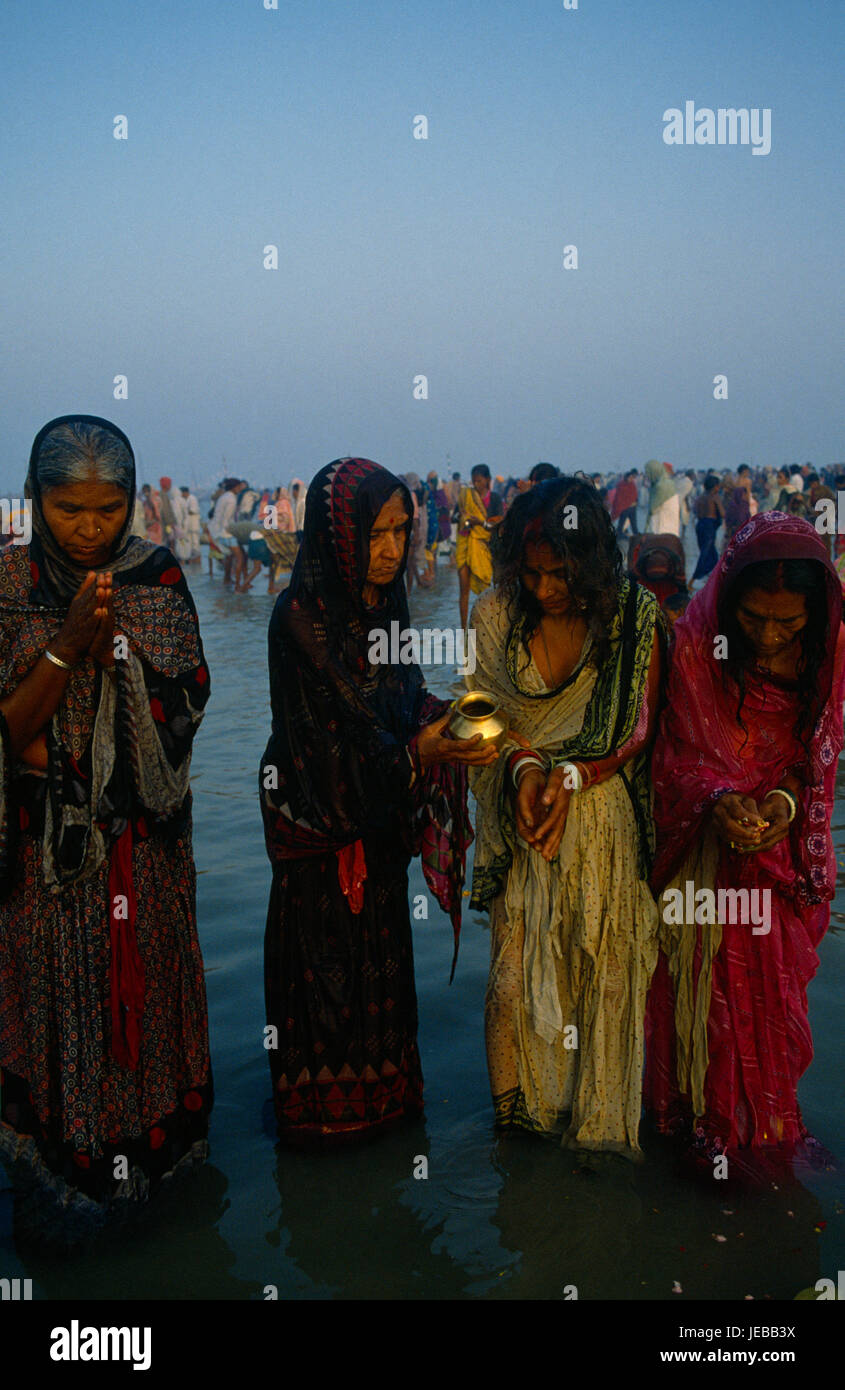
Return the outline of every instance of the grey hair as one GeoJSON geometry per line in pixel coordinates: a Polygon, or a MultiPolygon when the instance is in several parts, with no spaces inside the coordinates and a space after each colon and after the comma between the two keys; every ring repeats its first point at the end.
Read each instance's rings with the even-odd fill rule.
{"type": "Polygon", "coordinates": [[[44,438],[38,451],[37,478],[42,492],[64,485],[95,480],[113,485],[128,495],[132,493],[135,469],[133,457],[123,441],[116,435],[88,422],[78,421],[59,425],[44,438]]]}

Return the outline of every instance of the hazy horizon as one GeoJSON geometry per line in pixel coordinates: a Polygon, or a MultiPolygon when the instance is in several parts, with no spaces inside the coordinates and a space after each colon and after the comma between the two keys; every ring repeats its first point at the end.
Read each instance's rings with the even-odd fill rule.
{"type": "Polygon", "coordinates": [[[226,471],[262,484],[310,477],[329,460],[349,453],[373,458],[397,472],[467,472],[477,461],[508,477],[545,458],[569,471],[619,472],[659,456],[677,469],[841,462],[842,110],[843,7],[826,0],[808,9],[787,3],[636,4],[526,0],[518,9],[499,0],[418,7],[295,0],[268,11],[260,0],[133,4],[88,0],[61,8],[37,0],[5,9],[2,25],[6,207],[0,492],[19,496],[34,433],[51,417],[77,410],[111,417],[133,440],[140,480],[209,487],[226,471]],[[667,145],[665,111],[700,108],[770,112],[771,151],[745,143],[667,145]],[[278,269],[264,269],[265,246],[278,247],[278,269]],[[714,399],[714,377],[727,377],[728,399],[714,399]],[[564,247],[577,247],[578,268],[564,269],[564,247]],[[428,399],[414,399],[414,380],[427,376],[428,399]],[[128,398],[114,399],[116,376],[127,377],[128,398]],[[428,139],[413,138],[417,117],[427,118],[428,139]],[[127,139],[114,139],[116,117],[125,116],[127,139]]]}

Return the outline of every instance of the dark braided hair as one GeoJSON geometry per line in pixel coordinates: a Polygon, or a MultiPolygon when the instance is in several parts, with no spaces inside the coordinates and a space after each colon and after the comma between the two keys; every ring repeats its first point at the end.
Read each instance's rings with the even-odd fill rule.
{"type": "Polygon", "coordinates": [[[539,627],[543,607],[521,581],[525,544],[547,542],[563,562],[569,593],[586,621],[592,640],[591,662],[599,669],[610,654],[610,628],[618,607],[618,593],[623,573],[621,556],[611,519],[594,486],[566,475],[536,485],[529,491],[518,495],[491,539],[495,584],[506,592],[518,611],[526,620],[521,639],[530,659],[529,641],[539,627]]]}
{"type": "Polygon", "coordinates": [[[724,594],[718,610],[719,630],[727,637],[728,655],[723,664],[723,681],[731,680],[738,689],[737,721],[748,736],[741,714],[746,692],[745,675],[756,662],[754,651],[737,618],[737,609],[742,598],[752,589],[760,589],[767,593],[787,592],[805,597],[809,621],[799,634],[800,652],[798,663],[798,695],[799,711],[793,732],[810,757],[810,740],[824,703],[819,691],[819,673],[825,659],[828,619],[827,589],[824,566],[816,560],[788,559],[757,562],[743,569],[724,594]]]}

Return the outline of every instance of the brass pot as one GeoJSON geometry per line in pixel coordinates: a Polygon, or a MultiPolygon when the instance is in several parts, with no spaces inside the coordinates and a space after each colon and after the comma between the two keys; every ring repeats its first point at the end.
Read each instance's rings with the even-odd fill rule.
{"type": "Polygon", "coordinates": [[[505,740],[508,727],[507,721],[501,712],[493,695],[481,690],[473,690],[456,699],[452,705],[452,713],[447,730],[454,738],[465,739],[473,738],[480,733],[484,736],[481,746],[486,747],[492,745],[500,749],[505,740]]]}

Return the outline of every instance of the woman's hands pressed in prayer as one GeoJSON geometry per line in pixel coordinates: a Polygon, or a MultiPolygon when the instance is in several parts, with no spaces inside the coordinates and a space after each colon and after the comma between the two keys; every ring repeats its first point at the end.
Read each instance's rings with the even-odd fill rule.
{"type": "MultiPolygon", "coordinates": [[[[70,604],[64,624],[47,649],[71,668],[87,654],[106,668],[114,665],[114,597],[111,571],[101,574],[89,571],[70,604]]],[[[58,706],[69,673],[43,660],[23,681],[4,709],[16,754],[25,763],[42,771],[47,771],[46,725],[58,706]]]]}
{"type": "Polygon", "coordinates": [[[64,623],[50,648],[53,654],[72,665],[89,654],[103,665],[113,665],[114,616],[112,572],[99,574],[89,571],[71,603],[64,623]]]}
{"type": "Polygon", "coordinates": [[[115,661],[114,648],[114,596],[112,576],[110,572],[97,576],[97,603],[96,612],[99,624],[98,629],[89,648],[89,654],[104,667],[112,667],[115,661]]]}

